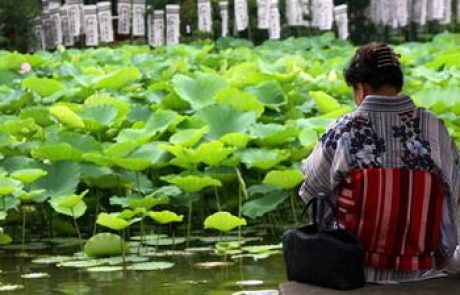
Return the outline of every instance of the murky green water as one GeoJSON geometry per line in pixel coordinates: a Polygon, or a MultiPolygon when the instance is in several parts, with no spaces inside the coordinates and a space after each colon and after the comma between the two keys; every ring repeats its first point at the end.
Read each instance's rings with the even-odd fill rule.
{"type": "Polygon", "coordinates": [[[0,283],[5,284],[19,284],[24,287],[18,290],[5,292],[5,294],[106,294],[114,295],[121,294],[157,294],[161,295],[176,294],[230,294],[244,290],[253,290],[276,289],[279,283],[285,281],[285,274],[283,258],[281,254],[257,261],[247,258],[233,260],[228,258],[226,259],[235,263],[231,266],[209,269],[197,269],[194,263],[209,261],[223,261],[225,257],[202,253],[185,257],[152,258],[153,261],[170,261],[176,263],[172,269],[158,271],[122,271],[106,273],[91,273],[83,269],[61,268],[55,266],[35,264],[31,263],[33,257],[18,257],[17,252],[7,250],[0,252],[0,283]],[[21,273],[45,272],[50,275],[46,278],[34,279],[21,279],[21,273]],[[263,284],[255,286],[239,286],[238,281],[261,280],[263,284]]]}

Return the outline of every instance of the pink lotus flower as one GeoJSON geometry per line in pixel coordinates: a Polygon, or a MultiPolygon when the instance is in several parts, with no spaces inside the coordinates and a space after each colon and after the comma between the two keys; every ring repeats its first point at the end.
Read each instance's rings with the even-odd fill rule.
{"type": "Polygon", "coordinates": [[[24,74],[28,73],[32,71],[32,67],[28,62],[24,62],[23,64],[22,62],[19,73],[24,74]]]}

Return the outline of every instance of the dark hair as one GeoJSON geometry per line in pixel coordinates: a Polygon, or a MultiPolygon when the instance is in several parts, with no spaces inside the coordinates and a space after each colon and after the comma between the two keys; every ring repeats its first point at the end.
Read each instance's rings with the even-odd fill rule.
{"type": "Polygon", "coordinates": [[[400,92],[404,82],[402,70],[401,71],[399,60],[399,55],[395,54],[392,48],[381,42],[373,42],[358,48],[349,64],[344,71],[344,76],[346,81],[349,86],[356,87],[357,83],[365,83],[371,86],[375,90],[377,90],[384,86],[391,86],[397,88],[400,92]]]}

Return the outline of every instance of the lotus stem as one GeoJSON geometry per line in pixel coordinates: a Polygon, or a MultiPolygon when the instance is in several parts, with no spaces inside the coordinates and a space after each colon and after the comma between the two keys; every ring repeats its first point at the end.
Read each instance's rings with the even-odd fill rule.
{"type": "Polygon", "coordinates": [[[26,232],[25,234],[26,226],[26,213],[24,207],[25,206],[21,206],[22,216],[22,230],[21,245],[21,249],[23,254],[25,251],[25,238],[26,232]]]}
{"type": "MultiPolygon", "coordinates": [[[[100,202],[100,198],[99,194],[96,194],[96,198],[95,215],[97,219],[97,217],[99,212],[100,202]]],[[[97,223],[95,218],[93,226],[93,237],[96,233],[97,229],[97,223]]]]}
{"type": "Polygon", "coordinates": [[[214,192],[216,200],[216,203],[217,211],[221,211],[221,206],[220,199],[217,187],[214,187],[214,192]]]}
{"type": "Polygon", "coordinates": [[[187,233],[187,238],[186,247],[188,248],[190,243],[190,239],[191,223],[193,206],[192,202],[192,198],[189,192],[188,194],[189,201],[188,208],[188,216],[187,233]]]}
{"type": "Polygon", "coordinates": [[[80,232],[78,224],[74,214],[73,208],[70,208],[70,209],[72,216],[73,221],[78,237],[81,250],[82,252],[83,250],[83,242],[81,232],[80,232]]]}
{"type": "Polygon", "coordinates": [[[294,203],[294,195],[295,194],[291,193],[290,197],[292,214],[296,225],[298,224],[297,216],[294,203]]]}
{"type": "Polygon", "coordinates": [[[125,229],[124,229],[120,231],[120,237],[121,235],[120,244],[122,255],[122,259],[123,271],[126,272],[126,257],[124,241],[125,233],[125,229]]]}

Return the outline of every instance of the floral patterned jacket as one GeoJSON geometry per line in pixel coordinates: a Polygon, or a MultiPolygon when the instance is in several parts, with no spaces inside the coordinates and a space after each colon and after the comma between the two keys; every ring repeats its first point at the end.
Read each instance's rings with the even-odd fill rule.
{"type": "Polygon", "coordinates": [[[358,108],[352,113],[344,116],[333,123],[328,129],[309,157],[302,162],[302,171],[304,175],[304,181],[298,194],[306,201],[316,192],[323,190],[330,192],[337,190],[349,172],[355,169],[372,168],[404,168],[434,172],[442,178],[446,191],[443,207],[443,214],[441,224],[441,251],[443,255],[451,256],[455,250],[457,243],[457,230],[455,216],[459,199],[460,185],[460,169],[458,151],[442,121],[433,114],[425,109],[416,107],[410,98],[406,96],[389,97],[381,96],[368,96],[358,108]]]}

